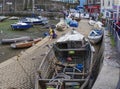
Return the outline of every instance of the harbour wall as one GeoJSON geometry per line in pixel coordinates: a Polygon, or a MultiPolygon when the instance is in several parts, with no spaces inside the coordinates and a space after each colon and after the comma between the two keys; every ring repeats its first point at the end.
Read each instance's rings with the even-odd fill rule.
{"type": "Polygon", "coordinates": [[[23,51],[18,55],[14,57],[13,57],[6,61],[0,64],[0,89],[34,89],[35,74],[37,69],[39,66],[39,65],[43,58],[46,52],[47,49],[48,51],[48,47],[45,44],[48,42],[49,38],[50,37],[47,37],[42,40],[42,41],[37,44],[36,44],[32,47],[23,52],[23,51]]]}

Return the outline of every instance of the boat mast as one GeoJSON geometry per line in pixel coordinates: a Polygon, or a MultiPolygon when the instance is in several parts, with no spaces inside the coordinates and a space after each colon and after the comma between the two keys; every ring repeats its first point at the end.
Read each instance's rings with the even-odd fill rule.
{"type": "Polygon", "coordinates": [[[32,0],[32,11],[34,14],[35,3],[35,2],[36,1],[32,0]]]}

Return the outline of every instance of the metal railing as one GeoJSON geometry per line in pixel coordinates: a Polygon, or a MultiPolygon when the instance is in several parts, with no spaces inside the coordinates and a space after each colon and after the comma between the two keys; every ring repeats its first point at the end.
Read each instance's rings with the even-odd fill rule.
{"type": "Polygon", "coordinates": [[[120,26],[119,26],[112,20],[108,19],[107,22],[107,28],[112,35],[114,39],[115,43],[115,45],[120,53],[120,26]]]}
{"type": "MultiPolygon", "coordinates": [[[[110,32],[113,36],[115,43],[115,45],[119,52],[120,52],[120,26],[119,26],[112,20],[108,19],[107,22],[107,27],[110,32]]],[[[120,77],[119,75],[119,79],[116,89],[120,89],[120,77]]]]}

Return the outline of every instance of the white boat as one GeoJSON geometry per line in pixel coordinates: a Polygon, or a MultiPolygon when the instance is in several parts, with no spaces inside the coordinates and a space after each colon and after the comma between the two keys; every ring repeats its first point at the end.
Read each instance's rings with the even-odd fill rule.
{"type": "Polygon", "coordinates": [[[53,45],[44,57],[39,67],[37,72],[36,77],[35,89],[84,89],[87,85],[90,79],[92,68],[93,58],[93,54],[94,50],[89,41],[83,35],[76,31],[70,31],[65,35],[59,38],[53,45]]]}
{"type": "Polygon", "coordinates": [[[94,26],[94,28],[101,29],[102,29],[103,23],[99,21],[89,20],[88,24],[92,26],[94,26]]]}
{"type": "Polygon", "coordinates": [[[91,30],[88,36],[89,39],[91,43],[95,44],[101,41],[101,40],[103,36],[103,30],[96,29],[92,29],[94,30],[91,30]]]}
{"type": "Polygon", "coordinates": [[[90,23],[88,24],[94,26],[96,22],[97,21],[91,20],[90,19],[88,23],[90,23]]]}
{"type": "Polygon", "coordinates": [[[97,21],[94,26],[94,28],[101,29],[102,29],[103,23],[99,21],[97,21]]]}
{"type": "Polygon", "coordinates": [[[81,13],[81,18],[87,19],[91,18],[90,17],[89,13],[81,13]]]}
{"type": "Polygon", "coordinates": [[[4,20],[8,18],[5,16],[0,16],[0,22],[4,21],[4,20]]]}
{"type": "Polygon", "coordinates": [[[13,16],[8,19],[10,20],[18,20],[20,18],[16,16],[13,16]]]}

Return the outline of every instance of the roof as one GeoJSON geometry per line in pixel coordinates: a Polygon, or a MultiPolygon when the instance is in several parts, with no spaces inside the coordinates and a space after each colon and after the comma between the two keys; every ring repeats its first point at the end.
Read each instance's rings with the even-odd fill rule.
{"type": "Polygon", "coordinates": [[[78,0],[53,0],[51,1],[55,1],[67,3],[78,3],[78,0]]]}

